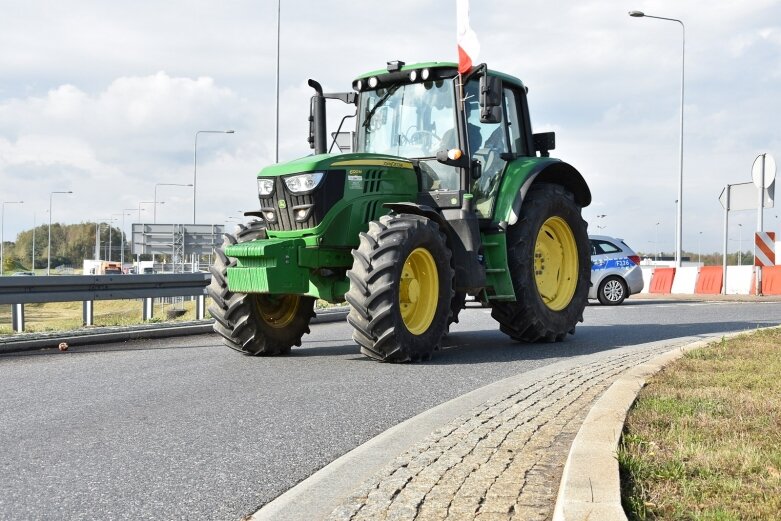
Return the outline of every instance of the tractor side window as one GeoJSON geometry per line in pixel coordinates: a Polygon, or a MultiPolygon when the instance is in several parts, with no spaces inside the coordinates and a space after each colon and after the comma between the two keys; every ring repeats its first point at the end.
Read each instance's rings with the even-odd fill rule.
{"type": "Polygon", "coordinates": [[[505,113],[507,120],[507,124],[510,142],[510,148],[506,151],[518,154],[523,154],[523,136],[521,123],[518,118],[519,110],[515,93],[511,89],[505,88],[504,91],[505,113]]]}
{"type": "Polygon", "coordinates": [[[467,120],[468,136],[472,159],[480,161],[482,173],[481,177],[473,182],[472,190],[475,200],[478,216],[484,218],[490,218],[498,189],[501,175],[506,165],[506,161],[500,157],[502,153],[509,151],[506,136],[505,118],[499,123],[481,123],[478,103],[479,83],[475,80],[467,84],[466,88],[467,120]]]}

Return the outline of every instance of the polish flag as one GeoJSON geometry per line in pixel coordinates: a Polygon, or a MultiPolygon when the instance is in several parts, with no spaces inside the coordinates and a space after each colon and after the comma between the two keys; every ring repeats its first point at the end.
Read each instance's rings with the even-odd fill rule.
{"type": "Polygon", "coordinates": [[[480,45],[476,34],[471,28],[469,22],[469,0],[456,0],[457,8],[457,39],[459,59],[458,70],[460,74],[468,73],[471,69],[474,63],[478,60],[480,49],[480,45]]]}

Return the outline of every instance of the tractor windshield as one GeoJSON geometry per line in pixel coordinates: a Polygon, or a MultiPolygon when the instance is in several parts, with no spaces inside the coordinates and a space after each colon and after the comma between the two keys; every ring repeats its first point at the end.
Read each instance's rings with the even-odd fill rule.
{"type": "Polygon", "coordinates": [[[440,164],[434,159],[438,150],[451,148],[458,145],[456,126],[455,94],[452,80],[439,80],[412,84],[396,84],[361,93],[358,110],[359,118],[357,125],[357,152],[385,154],[408,158],[422,159],[421,168],[428,174],[423,186],[428,189],[458,190],[458,173],[456,168],[440,164]]]}

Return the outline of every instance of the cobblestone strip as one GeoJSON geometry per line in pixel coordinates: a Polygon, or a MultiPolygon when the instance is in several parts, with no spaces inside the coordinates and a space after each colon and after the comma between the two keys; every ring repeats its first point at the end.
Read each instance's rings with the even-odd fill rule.
{"type": "Polygon", "coordinates": [[[422,442],[402,455],[358,489],[328,517],[329,521],[412,521],[477,519],[484,521],[550,519],[559,483],[570,445],[594,400],[626,369],[646,361],[659,352],[669,350],[671,345],[638,352],[626,352],[558,373],[546,381],[534,383],[477,407],[468,414],[436,430],[422,442]]]}

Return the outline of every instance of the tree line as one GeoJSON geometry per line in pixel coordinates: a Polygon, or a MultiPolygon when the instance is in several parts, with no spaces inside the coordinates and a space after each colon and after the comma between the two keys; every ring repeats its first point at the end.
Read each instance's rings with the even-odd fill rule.
{"type": "MultiPolygon", "coordinates": [[[[102,223],[97,228],[95,222],[64,225],[56,222],[51,227],[51,267],[65,265],[81,267],[84,259],[95,259],[96,235],[99,235],[100,250],[99,257],[103,260],[119,261],[121,257],[121,229],[102,223]]],[[[26,271],[46,268],[48,251],[48,224],[44,224],[19,233],[14,243],[7,240],[4,244],[4,271],[9,273],[17,270],[26,271]],[[33,238],[35,257],[33,264],[33,238]]],[[[695,262],[700,258],[704,265],[722,265],[722,253],[699,254],[690,252],[683,252],[683,257],[695,262]]],[[[749,251],[729,253],[727,259],[727,265],[753,265],[753,251],[749,251]]],[[[124,257],[128,262],[132,256],[130,242],[126,236],[124,257]]],[[[655,253],[637,252],[643,258],[655,259],[655,253]]],[[[674,254],[662,253],[661,257],[674,258],[674,254]]],[[[148,259],[148,255],[141,258],[148,259]]]]}
{"type": "MultiPolygon", "coordinates": [[[[122,245],[120,229],[103,223],[98,226],[94,222],[71,224],[52,223],[51,228],[51,267],[65,265],[81,268],[84,259],[95,259],[96,237],[99,236],[100,251],[99,257],[104,260],[120,261],[122,245]]],[[[5,272],[22,271],[29,271],[46,268],[48,255],[49,225],[45,224],[19,233],[14,242],[8,241],[4,242],[3,268],[5,272]]],[[[125,241],[124,256],[126,261],[132,257],[130,243],[125,241]]],[[[129,241],[127,235],[124,240],[129,241]]]]}

